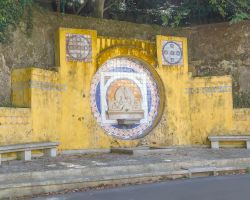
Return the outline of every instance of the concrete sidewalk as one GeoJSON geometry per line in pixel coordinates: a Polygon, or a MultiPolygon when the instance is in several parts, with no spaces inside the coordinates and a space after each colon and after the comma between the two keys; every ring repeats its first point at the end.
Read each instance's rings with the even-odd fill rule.
{"type": "Polygon", "coordinates": [[[31,195],[58,191],[66,189],[70,189],[90,187],[96,187],[105,184],[109,185],[118,184],[129,184],[145,182],[188,177],[192,177],[200,173],[206,173],[215,175],[226,172],[233,171],[246,171],[250,165],[250,150],[242,149],[226,149],[214,150],[206,148],[170,147],[165,151],[155,152],[149,151],[144,154],[132,155],[108,153],[74,154],[76,155],[60,155],[56,158],[34,158],[31,162],[17,161],[4,161],[0,167],[0,199],[9,198],[13,198],[19,196],[31,195]]]}

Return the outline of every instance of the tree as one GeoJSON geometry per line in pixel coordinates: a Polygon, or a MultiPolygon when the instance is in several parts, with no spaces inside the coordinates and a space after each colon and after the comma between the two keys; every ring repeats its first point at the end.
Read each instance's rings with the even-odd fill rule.
{"type": "Polygon", "coordinates": [[[225,18],[231,19],[230,20],[230,22],[233,23],[246,19],[250,19],[250,1],[248,0],[209,0],[210,5],[212,5],[220,14],[222,16],[225,18]]]}
{"type": "Polygon", "coordinates": [[[61,11],[65,11],[69,13],[72,13],[78,15],[90,16],[99,18],[103,18],[104,17],[104,13],[113,7],[118,5],[121,1],[122,2],[121,0],[61,0],[61,11]],[[64,1],[63,5],[62,3],[64,1]]]}
{"type": "Polygon", "coordinates": [[[149,0],[60,0],[65,2],[66,12],[86,16],[91,16],[101,18],[107,18],[132,21],[132,22],[149,23],[154,23],[167,26],[173,26],[186,25],[192,23],[208,23],[216,21],[228,21],[235,22],[250,18],[249,14],[250,2],[249,0],[153,0],[155,1],[149,0]]]}
{"type": "Polygon", "coordinates": [[[246,19],[250,19],[250,0],[0,0],[0,42],[8,41],[8,35],[6,31],[9,27],[15,28],[18,24],[23,15],[25,10],[28,8],[27,23],[27,33],[30,34],[32,27],[32,15],[31,8],[32,2],[50,2],[55,5],[55,10],[65,13],[69,13],[79,15],[122,20],[142,23],[157,24],[165,26],[185,26],[191,24],[197,24],[224,21],[230,21],[231,24],[246,19]]]}

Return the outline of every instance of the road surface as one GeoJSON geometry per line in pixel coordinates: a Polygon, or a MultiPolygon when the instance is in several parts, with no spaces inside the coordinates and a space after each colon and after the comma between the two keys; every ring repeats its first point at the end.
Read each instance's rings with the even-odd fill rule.
{"type": "Polygon", "coordinates": [[[74,193],[50,197],[37,198],[34,200],[250,200],[250,175],[236,175],[238,176],[211,177],[182,180],[170,181],[166,182],[149,184],[130,186],[112,189],[108,189],[99,191],[93,191],[74,193]]]}

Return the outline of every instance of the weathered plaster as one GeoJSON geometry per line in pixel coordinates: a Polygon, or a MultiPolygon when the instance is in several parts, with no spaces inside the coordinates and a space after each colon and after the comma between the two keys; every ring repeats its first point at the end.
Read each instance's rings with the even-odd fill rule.
{"type": "MultiPolygon", "coordinates": [[[[12,73],[12,97],[13,105],[29,107],[30,124],[23,127],[33,131],[27,138],[17,126],[11,125],[13,131],[9,134],[3,133],[5,125],[0,125],[0,137],[3,144],[19,142],[15,138],[19,138],[21,142],[36,141],[57,141],[61,142],[60,149],[88,149],[118,147],[133,147],[141,145],[153,145],[157,146],[180,145],[208,144],[207,136],[211,134],[233,133],[236,128],[239,134],[245,134],[248,128],[249,121],[242,118],[248,118],[248,111],[233,110],[232,101],[232,81],[230,76],[196,77],[192,77],[187,65],[183,68],[179,66],[170,67],[158,65],[161,55],[157,54],[157,49],[161,48],[159,40],[163,40],[166,37],[156,37],[155,42],[145,40],[99,37],[95,30],[71,29],[60,28],[57,37],[58,42],[56,46],[57,52],[56,56],[58,71],[52,71],[34,68],[15,69],[12,73]],[[158,116],[150,133],[144,138],[128,141],[120,140],[107,135],[97,122],[91,111],[90,96],[91,81],[98,68],[109,59],[119,56],[126,56],[136,58],[146,63],[158,84],[161,102],[158,116]],[[92,36],[92,44],[93,58],[91,63],[66,61],[65,33],[88,34],[92,36]]],[[[187,47],[184,51],[187,60],[187,47]]]]}

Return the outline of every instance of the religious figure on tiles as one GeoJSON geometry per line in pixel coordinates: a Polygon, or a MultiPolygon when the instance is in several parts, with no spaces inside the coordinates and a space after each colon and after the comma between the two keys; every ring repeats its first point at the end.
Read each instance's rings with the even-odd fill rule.
{"type": "Polygon", "coordinates": [[[118,88],[116,92],[113,100],[109,101],[109,110],[116,111],[122,111],[126,112],[138,110],[142,110],[141,101],[136,101],[133,93],[129,87],[123,86],[119,88],[118,88]]]}
{"type": "Polygon", "coordinates": [[[108,102],[107,118],[111,120],[116,120],[118,124],[131,124],[140,123],[140,120],[144,118],[144,111],[142,107],[142,97],[140,89],[137,86],[133,81],[124,79],[126,80],[118,80],[113,83],[110,87],[108,93],[108,102]]]}
{"type": "Polygon", "coordinates": [[[135,59],[124,57],[117,58],[114,58],[109,60],[101,66],[100,66],[93,79],[91,87],[91,104],[94,115],[107,134],[122,139],[135,139],[140,138],[148,133],[156,118],[159,106],[159,97],[158,88],[155,80],[145,64],[135,59]]]}

